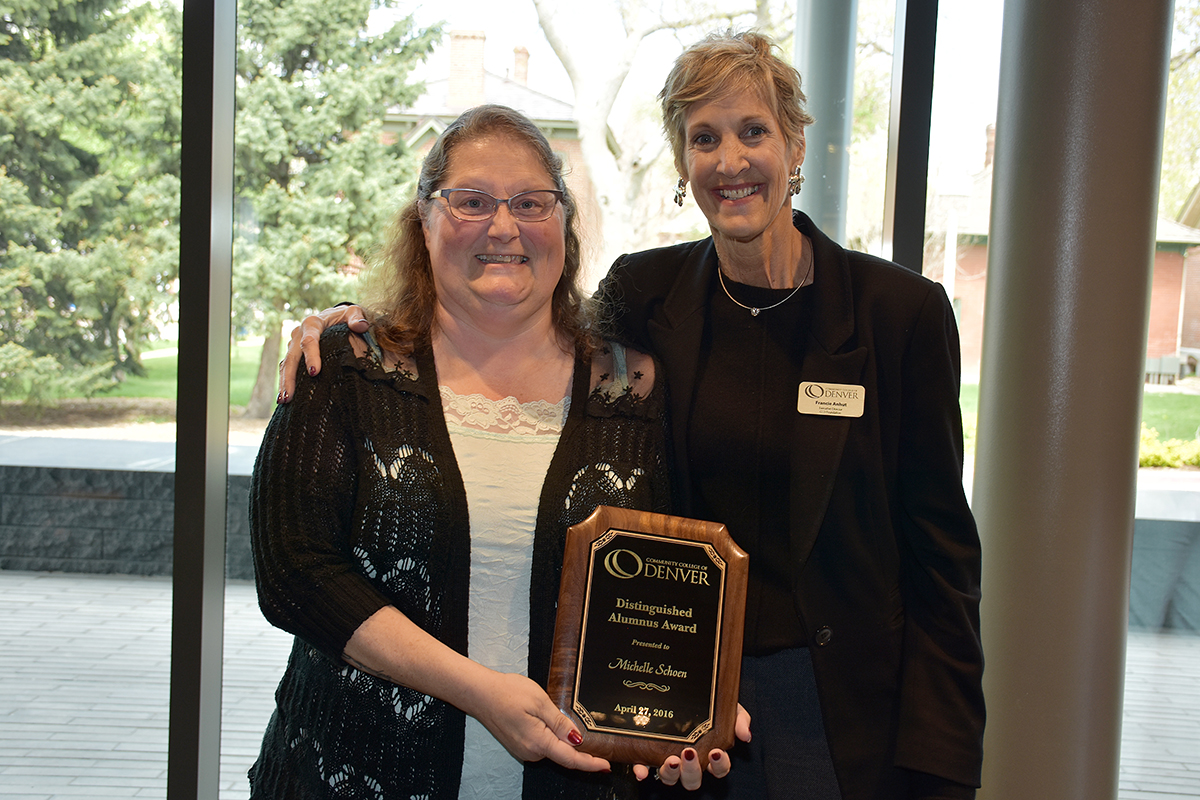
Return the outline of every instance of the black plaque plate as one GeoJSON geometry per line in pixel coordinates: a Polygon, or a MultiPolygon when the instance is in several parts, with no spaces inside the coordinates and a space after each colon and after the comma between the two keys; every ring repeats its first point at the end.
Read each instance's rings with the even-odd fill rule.
{"type": "Polygon", "coordinates": [[[589,519],[568,530],[549,685],[550,697],[575,721],[585,738],[581,750],[615,761],[653,765],[688,746],[695,746],[705,767],[709,749],[732,746],[741,656],[747,558],[720,524],[602,506],[589,519]]]}

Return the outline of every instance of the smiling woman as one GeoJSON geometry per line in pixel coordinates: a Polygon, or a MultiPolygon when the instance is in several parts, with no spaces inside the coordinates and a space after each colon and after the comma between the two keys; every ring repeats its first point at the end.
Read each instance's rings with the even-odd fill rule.
{"type": "Polygon", "coordinates": [[[679,165],[682,178],[691,182],[696,202],[709,222],[724,270],[736,281],[773,288],[797,288],[810,278],[806,271],[795,275],[793,267],[801,262],[803,239],[792,226],[790,216],[780,213],[799,185],[798,178],[806,149],[803,130],[788,133],[776,119],[771,107],[760,98],[727,88],[719,97],[698,102],[688,110],[684,118],[686,145],[679,165]],[[762,244],[779,251],[770,255],[766,263],[780,266],[779,270],[763,272],[762,244]],[[795,186],[788,178],[796,173],[795,186]]]}
{"type": "Polygon", "coordinates": [[[441,179],[446,188],[421,201],[424,241],[429,251],[434,285],[438,300],[435,313],[435,349],[444,381],[453,372],[458,377],[448,385],[462,392],[488,391],[521,399],[561,390],[569,373],[571,340],[554,333],[551,299],[563,276],[565,261],[565,216],[561,207],[562,189],[550,188],[553,180],[535,150],[523,140],[504,135],[487,135],[456,146],[452,166],[441,179]],[[493,376],[508,385],[481,386],[477,371],[456,362],[461,348],[479,346],[478,336],[525,337],[532,347],[522,347],[504,376],[493,376]],[[520,201],[514,214],[512,200],[520,201]]]}
{"type": "Polygon", "coordinates": [[[979,779],[983,723],[982,658],[978,626],[980,540],[963,492],[957,337],[951,304],[939,286],[890,262],[840,248],[789,202],[800,189],[808,115],[799,75],[764,36],[753,33],[715,33],[680,55],[659,97],[678,173],[707,220],[712,236],[705,240],[627,255],[616,262],[599,290],[625,338],[659,356],[668,379],[675,476],[684,516],[722,521],[750,558],[740,701],[754,718],[754,739],[733,749],[731,775],[707,796],[761,800],[794,796],[799,785],[810,800],[972,798],[979,779]]]}
{"type": "MultiPolygon", "coordinates": [[[[582,293],[578,286],[581,264],[581,247],[576,225],[577,206],[562,177],[561,162],[545,142],[538,129],[514,111],[488,105],[465,113],[442,137],[426,157],[414,200],[400,212],[380,263],[391,266],[371,271],[366,289],[367,305],[376,310],[379,342],[409,352],[416,337],[452,320],[439,303],[438,280],[448,280],[452,265],[458,266],[462,284],[484,276],[483,262],[522,261],[529,277],[560,271],[551,283],[547,314],[557,337],[568,350],[577,345],[589,347],[582,314],[582,293]],[[551,191],[556,194],[548,218],[517,220],[509,203],[492,206],[487,214],[451,213],[449,198],[466,188],[489,195],[493,201],[529,191],[551,191]]],[[[471,202],[455,199],[456,210],[471,202]]]]}
{"type": "MultiPolygon", "coordinates": [[[[295,634],[295,648],[251,780],[254,798],[351,796],[467,798],[571,797],[615,800],[636,795],[635,771],[576,750],[583,738],[545,693],[566,529],[601,505],[669,511],[661,381],[649,356],[598,337],[588,326],[577,283],[580,265],[574,202],[563,181],[560,162],[532,121],[506,107],[484,106],[467,111],[441,135],[424,162],[415,197],[398,217],[391,243],[374,269],[375,319],[369,330],[330,329],[318,341],[326,371],[318,377],[311,356],[291,398],[285,396],[264,437],[253,479],[251,516],[260,604],[269,621],[295,634]]],[[[728,758],[713,750],[714,775],[728,772],[728,758]]],[[[697,752],[683,751],[699,772],[697,752]]]]}

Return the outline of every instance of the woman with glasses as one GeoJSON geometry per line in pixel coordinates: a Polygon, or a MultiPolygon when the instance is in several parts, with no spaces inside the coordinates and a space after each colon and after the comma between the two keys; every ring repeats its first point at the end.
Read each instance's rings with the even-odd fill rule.
{"type": "MultiPolygon", "coordinates": [[[[415,199],[402,210],[373,289],[374,324],[356,334],[343,325],[326,330],[319,343],[324,372],[317,380],[304,371],[289,402],[280,406],[266,431],[252,479],[251,519],[259,603],[268,620],[297,637],[251,779],[254,798],[625,798],[635,794],[633,771],[575,750],[581,735],[545,693],[565,532],[600,504],[658,511],[669,510],[661,380],[648,356],[596,338],[585,323],[577,280],[581,267],[575,205],[563,182],[560,163],[535,125],[509,108],[486,106],[467,111],[441,135],[423,164],[415,199]]],[[[711,772],[724,775],[729,761],[713,750],[711,772]]],[[[672,756],[662,771],[680,773],[680,757],[672,756]]]]}

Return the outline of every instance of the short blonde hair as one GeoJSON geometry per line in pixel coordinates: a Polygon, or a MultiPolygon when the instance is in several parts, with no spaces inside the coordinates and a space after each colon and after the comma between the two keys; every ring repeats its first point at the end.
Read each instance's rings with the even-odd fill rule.
{"type": "Polygon", "coordinates": [[[793,66],[775,53],[777,47],[771,39],[754,31],[712,33],[688,48],[677,58],[664,86],[658,96],[662,106],[664,128],[672,148],[677,169],[683,172],[685,144],[685,123],[687,112],[693,104],[715,99],[731,92],[754,92],[772,109],[786,142],[793,145],[803,141],[805,127],[815,121],[805,106],[806,98],[801,88],[801,76],[793,66]]]}

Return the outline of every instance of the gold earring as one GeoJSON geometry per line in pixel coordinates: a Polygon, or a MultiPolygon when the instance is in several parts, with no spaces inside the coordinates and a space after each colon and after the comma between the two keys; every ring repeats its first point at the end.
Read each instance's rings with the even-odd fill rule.
{"type": "Polygon", "coordinates": [[[801,172],[801,168],[798,164],[788,179],[789,195],[794,196],[800,193],[802,185],[805,179],[801,172]]]}
{"type": "Polygon", "coordinates": [[[674,191],[674,195],[673,199],[677,206],[682,207],[684,199],[686,196],[686,179],[681,176],[674,191]]]}

